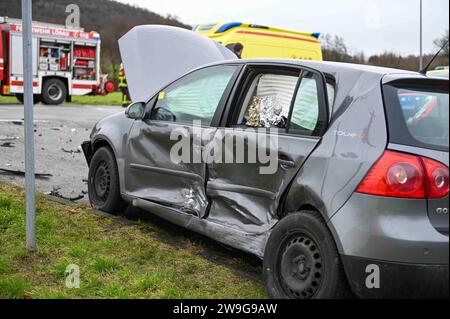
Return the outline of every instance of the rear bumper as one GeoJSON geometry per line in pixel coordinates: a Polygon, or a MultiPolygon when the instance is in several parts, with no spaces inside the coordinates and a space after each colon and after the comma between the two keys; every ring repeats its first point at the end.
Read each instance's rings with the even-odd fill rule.
{"type": "Polygon", "coordinates": [[[449,258],[449,237],[441,233],[433,227],[427,212],[427,201],[419,199],[404,199],[380,197],[354,193],[348,201],[331,219],[328,223],[343,261],[348,281],[352,290],[360,298],[444,298],[449,296],[448,272],[449,258]],[[380,281],[380,288],[367,288],[366,281],[372,270],[368,265],[374,265],[379,269],[380,281]]]}
{"type": "Polygon", "coordinates": [[[449,265],[441,265],[406,264],[381,261],[358,257],[342,256],[342,260],[346,271],[349,284],[351,289],[356,296],[360,298],[381,298],[404,299],[415,299],[419,298],[442,299],[449,298],[449,265]],[[378,288],[374,287],[372,278],[377,275],[373,269],[379,269],[379,284],[378,288]]]}
{"type": "Polygon", "coordinates": [[[330,229],[333,233],[340,255],[351,256],[404,264],[449,265],[449,237],[441,233],[433,227],[427,212],[427,201],[419,199],[404,199],[380,197],[354,193],[344,206],[333,216],[329,222],[330,229]]]}

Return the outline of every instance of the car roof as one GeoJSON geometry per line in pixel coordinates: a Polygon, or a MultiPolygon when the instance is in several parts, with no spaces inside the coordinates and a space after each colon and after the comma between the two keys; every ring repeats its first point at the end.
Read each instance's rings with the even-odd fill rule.
{"type": "Polygon", "coordinates": [[[340,72],[347,73],[353,72],[358,73],[365,72],[374,74],[378,74],[381,76],[389,74],[397,74],[425,77],[425,76],[418,72],[392,68],[374,66],[359,64],[346,63],[342,62],[320,61],[301,60],[293,59],[277,59],[259,58],[257,59],[247,59],[224,61],[213,63],[210,65],[230,64],[234,64],[238,63],[245,64],[259,63],[276,64],[284,64],[296,66],[302,66],[312,68],[324,73],[332,75],[340,72]]]}

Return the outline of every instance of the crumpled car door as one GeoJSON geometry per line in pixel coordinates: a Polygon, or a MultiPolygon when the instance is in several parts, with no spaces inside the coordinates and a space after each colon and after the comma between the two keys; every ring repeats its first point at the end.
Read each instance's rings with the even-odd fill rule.
{"type": "Polygon", "coordinates": [[[171,84],[158,94],[147,106],[152,111],[142,120],[136,120],[128,136],[127,149],[125,160],[126,173],[124,178],[125,190],[129,195],[168,206],[202,218],[206,213],[209,202],[205,193],[205,187],[207,176],[206,164],[202,159],[202,150],[212,139],[225,102],[240,70],[241,65],[220,65],[202,68],[192,72],[171,84]]]}
{"type": "Polygon", "coordinates": [[[119,41],[120,51],[125,70],[127,82],[131,97],[134,102],[144,102],[151,98],[163,88],[186,73],[201,66],[215,62],[238,59],[231,51],[218,43],[204,36],[189,30],[170,26],[152,25],[144,25],[135,27],[123,36],[119,41]]]}
{"type": "Polygon", "coordinates": [[[210,128],[211,134],[206,134],[202,137],[196,135],[192,126],[173,123],[144,120],[135,122],[130,132],[129,139],[127,146],[125,185],[127,194],[143,199],[178,209],[186,213],[201,217],[205,215],[208,205],[208,200],[205,193],[206,173],[206,163],[174,163],[171,158],[171,150],[178,141],[170,138],[172,131],[181,128],[187,130],[191,144],[194,138],[201,140],[202,146],[210,142],[208,136],[214,136],[215,128],[210,128]]]}
{"type": "MultiPolygon", "coordinates": [[[[249,116],[244,128],[237,123],[238,127],[219,127],[212,142],[223,150],[225,158],[229,157],[234,164],[213,162],[208,165],[208,179],[206,192],[211,203],[208,220],[250,233],[262,233],[270,229],[278,220],[281,200],[284,193],[307,159],[321,140],[319,131],[323,129],[328,118],[327,105],[325,97],[325,78],[318,72],[301,71],[300,79],[294,82],[293,87],[295,102],[291,105],[291,95],[287,104],[291,106],[292,114],[288,133],[274,129],[262,128],[256,129],[250,128],[253,115],[249,116]],[[302,123],[303,131],[308,127],[307,115],[304,111],[315,108],[318,110],[317,120],[312,122],[310,129],[318,132],[308,136],[301,134],[295,133],[295,123],[302,123]],[[295,89],[297,81],[299,86],[295,89]]],[[[255,92],[264,91],[256,95],[263,95],[275,88],[282,93],[288,91],[281,78],[275,79],[270,76],[266,77],[261,76],[255,92]],[[263,81],[269,82],[267,88],[263,85],[263,81]]],[[[284,95],[278,95],[279,102],[283,99],[284,95]]],[[[278,69],[273,65],[274,70],[278,69]]]]}

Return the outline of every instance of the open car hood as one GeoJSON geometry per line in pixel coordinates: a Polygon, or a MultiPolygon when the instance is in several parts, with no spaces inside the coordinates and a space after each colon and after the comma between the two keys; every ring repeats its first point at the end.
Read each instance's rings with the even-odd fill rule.
{"type": "Polygon", "coordinates": [[[124,66],[128,85],[131,97],[134,102],[145,102],[163,88],[184,74],[203,65],[224,60],[236,59],[235,55],[228,49],[214,41],[200,34],[181,28],[158,25],[143,25],[135,27],[119,39],[120,52],[124,66]]]}

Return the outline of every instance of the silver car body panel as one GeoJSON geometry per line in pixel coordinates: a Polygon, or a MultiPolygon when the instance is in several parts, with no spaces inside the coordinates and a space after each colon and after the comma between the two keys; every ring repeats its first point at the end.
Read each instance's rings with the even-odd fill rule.
{"type": "Polygon", "coordinates": [[[430,222],[427,212],[427,201],[418,199],[401,199],[373,196],[355,193],[349,200],[329,222],[329,226],[335,233],[334,237],[338,238],[337,243],[341,255],[369,258],[374,260],[416,264],[433,264],[448,265],[449,260],[448,237],[438,232],[430,222]]]}

